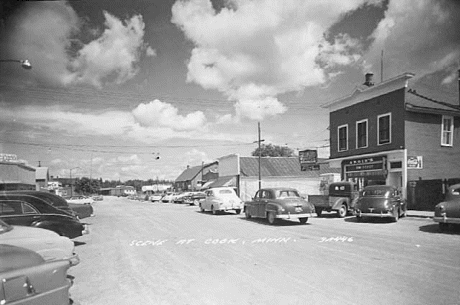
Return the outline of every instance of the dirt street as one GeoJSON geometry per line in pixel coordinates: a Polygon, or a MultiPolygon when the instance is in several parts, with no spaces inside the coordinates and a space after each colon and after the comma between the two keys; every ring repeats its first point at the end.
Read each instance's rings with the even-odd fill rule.
{"type": "Polygon", "coordinates": [[[200,213],[197,207],[185,205],[131,201],[125,198],[107,197],[93,205],[97,216],[85,219],[90,225],[90,234],[76,239],[76,250],[82,261],[69,272],[75,276],[75,285],[71,288],[72,297],[83,305],[132,304],[428,304],[460,304],[460,236],[458,232],[438,233],[436,224],[429,219],[403,218],[399,222],[377,221],[357,223],[354,217],[339,219],[330,214],[322,218],[311,218],[306,225],[287,221],[273,227],[263,220],[245,220],[244,215],[200,213]]]}

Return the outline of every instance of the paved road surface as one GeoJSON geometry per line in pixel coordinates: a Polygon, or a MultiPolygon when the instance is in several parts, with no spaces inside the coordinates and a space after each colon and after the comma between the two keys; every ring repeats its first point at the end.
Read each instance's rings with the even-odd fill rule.
{"type": "Polygon", "coordinates": [[[306,225],[287,221],[272,227],[262,220],[246,220],[243,214],[213,215],[199,212],[197,207],[182,205],[131,201],[125,198],[106,198],[94,204],[96,216],[85,220],[91,224],[90,235],[77,238],[76,250],[82,262],[70,271],[76,278],[71,296],[83,305],[132,304],[428,304],[460,304],[460,235],[457,229],[447,233],[438,233],[436,224],[429,219],[406,218],[394,223],[384,221],[356,222],[354,217],[339,219],[330,214],[323,218],[311,218],[306,225]]]}

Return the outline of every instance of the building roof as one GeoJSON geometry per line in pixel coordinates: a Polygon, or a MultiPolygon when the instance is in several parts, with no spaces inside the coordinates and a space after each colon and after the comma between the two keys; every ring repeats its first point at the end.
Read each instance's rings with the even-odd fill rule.
{"type": "Polygon", "coordinates": [[[202,166],[201,165],[199,166],[190,167],[185,170],[176,178],[175,182],[180,182],[193,180],[201,171],[202,170],[202,166]]]}
{"type": "Polygon", "coordinates": [[[36,180],[49,180],[49,171],[48,167],[36,167],[35,170],[36,170],[35,174],[36,180]]]}
{"type": "Polygon", "coordinates": [[[409,109],[407,110],[418,110],[422,111],[427,110],[435,110],[452,112],[456,112],[460,113],[460,107],[459,102],[454,99],[449,95],[445,94],[441,94],[436,91],[430,91],[422,89],[415,89],[411,88],[407,90],[405,101],[409,109]]]}
{"type": "MultiPolygon", "coordinates": [[[[327,173],[339,173],[341,169],[335,168],[330,168],[325,159],[318,158],[318,163],[320,166],[320,170],[305,171],[301,171],[300,161],[298,157],[261,157],[261,176],[265,177],[269,176],[288,177],[318,177],[322,174],[327,173]]],[[[242,176],[259,176],[258,163],[258,157],[240,157],[240,171],[242,176]]]]}

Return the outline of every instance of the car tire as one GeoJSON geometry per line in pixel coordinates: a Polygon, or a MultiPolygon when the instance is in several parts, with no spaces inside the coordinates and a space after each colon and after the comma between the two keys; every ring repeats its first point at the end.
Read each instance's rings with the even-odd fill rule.
{"type": "Polygon", "coordinates": [[[235,212],[238,216],[241,212],[241,209],[236,209],[235,212]]]}
{"type": "Polygon", "coordinates": [[[304,218],[299,218],[300,223],[302,224],[306,224],[308,220],[308,217],[302,217],[304,218]]]}
{"type": "Polygon", "coordinates": [[[340,218],[344,218],[347,214],[347,208],[345,204],[342,204],[340,208],[337,211],[337,216],[340,218]]]}
{"type": "Polygon", "coordinates": [[[396,209],[395,213],[396,212],[392,219],[394,223],[395,222],[398,222],[400,214],[400,213],[399,209],[396,209]]]}
{"type": "Polygon", "coordinates": [[[268,212],[267,215],[267,217],[269,224],[273,225],[276,224],[277,220],[276,216],[274,212],[268,212]]]}
{"type": "Polygon", "coordinates": [[[316,209],[315,209],[317,216],[320,217],[322,216],[323,209],[319,208],[318,208],[316,209]]]}
{"type": "Polygon", "coordinates": [[[206,210],[202,207],[201,203],[199,204],[200,210],[203,214],[205,211],[206,210]]]}
{"type": "Polygon", "coordinates": [[[198,206],[199,204],[199,200],[196,199],[194,200],[192,205],[194,205],[198,206]]]}
{"type": "Polygon", "coordinates": [[[251,219],[252,216],[251,215],[249,212],[249,211],[246,207],[245,211],[245,215],[246,219],[251,219]]]}
{"type": "Polygon", "coordinates": [[[213,215],[217,215],[217,212],[214,208],[214,206],[211,206],[211,212],[213,215]]]}

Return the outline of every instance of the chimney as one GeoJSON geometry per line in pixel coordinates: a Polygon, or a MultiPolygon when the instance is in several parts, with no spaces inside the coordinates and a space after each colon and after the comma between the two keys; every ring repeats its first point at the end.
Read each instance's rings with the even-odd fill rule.
{"type": "Polygon", "coordinates": [[[369,87],[373,86],[374,85],[373,80],[373,75],[375,75],[371,72],[369,72],[365,74],[365,80],[364,85],[368,86],[369,87]]]}

